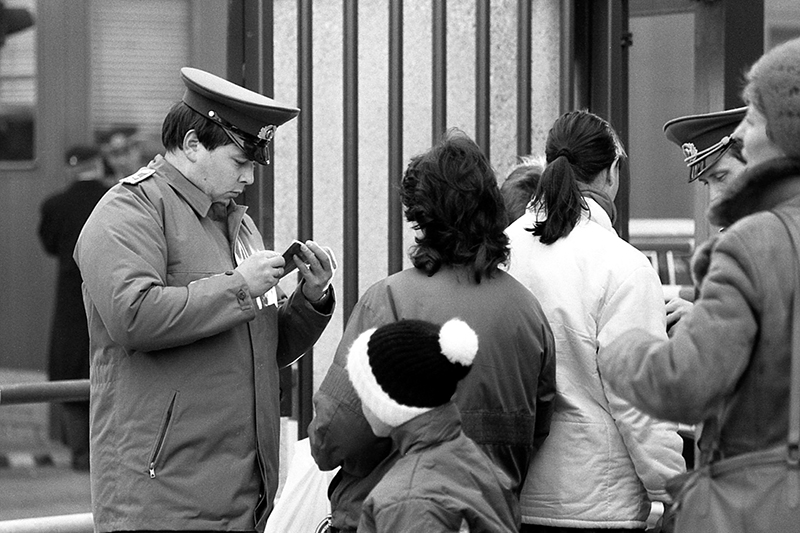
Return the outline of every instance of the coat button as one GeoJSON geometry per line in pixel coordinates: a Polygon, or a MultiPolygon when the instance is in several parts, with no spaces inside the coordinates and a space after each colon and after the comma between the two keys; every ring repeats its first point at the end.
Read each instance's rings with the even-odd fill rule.
{"type": "Polygon", "coordinates": [[[240,300],[245,300],[246,296],[246,294],[244,290],[239,290],[237,294],[237,298],[240,300]]]}
{"type": "Polygon", "coordinates": [[[227,270],[226,272],[225,270],[225,275],[226,275],[230,276],[234,274],[234,271],[232,270],[227,270]]]}

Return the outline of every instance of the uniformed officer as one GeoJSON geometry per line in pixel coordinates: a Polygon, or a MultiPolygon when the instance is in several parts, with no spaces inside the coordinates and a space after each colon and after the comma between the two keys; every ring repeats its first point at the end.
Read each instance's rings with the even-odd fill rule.
{"type": "Polygon", "coordinates": [[[711,201],[716,200],[727,185],[736,178],[744,169],[745,161],[741,153],[741,147],[732,136],[733,132],[745,115],[746,107],[742,107],[725,111],[686,116],[670,120],[664,126],[664,131],[667,138],[682,149],[685,163],[689,169],[689,183],[697,180],[708,186],[711,201]]]}
{"type": "Polygon", "coordinates": [[[250,531],[263,530],[278,486],[279,430],[279,368],[291,364],[314,344],[331,318],[335,301],[330,282],[336,265],[331,252],[309,239],[293,259],[303,279],[287,299],[278,299],[276,287],[286,264],[280,253],[265,250],[260,232],[236,198],[254,179],[254,162],[268,165],[270,144],[276,129],[300,111],[195,68],[183,68],[180,73],[187,88],[181,101],[172,106],[163,123],[162,138],[166,153],[112,188],[97,205],[82,231],[73,256],[84,278],[83,293],[90,331],[92,420],[91,441],[91,477],[95,531],[250,531]]]}
{"type": "MultiPolygon", "coordinates": [[[[699,181],[708,187],[710,203],[714,203],[720,199],[726,188],[744,169],[746,164],[741,152],[741,147],[732,136],[733,132],[745,116],[746,106],[724,111],[678,117],[667,122],[664,126],[665,136],[682,149],[684,160],[689,170],[689,182],[699,181]]],[[[692,308],[691,302],[677,297],[668,302],[666,307],[668,332],[692,308]]]]}

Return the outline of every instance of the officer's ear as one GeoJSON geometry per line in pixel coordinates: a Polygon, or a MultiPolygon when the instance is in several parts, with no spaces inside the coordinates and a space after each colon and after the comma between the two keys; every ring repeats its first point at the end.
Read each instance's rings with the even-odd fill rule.
{"type": "Polygon", "coordinates": [[[191,129],[185,134],[181,148],[184,153],[189,160],[194,161],[196,160],[196,156],[198,151],[202,146],[195,130],[191,129]]]}

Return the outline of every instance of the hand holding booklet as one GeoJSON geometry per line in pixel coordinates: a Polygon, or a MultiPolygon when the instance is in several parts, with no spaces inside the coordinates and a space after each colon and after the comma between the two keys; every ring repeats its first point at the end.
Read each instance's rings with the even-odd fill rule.
{"type": "Polygon", "coordinates": [[[282,255],[285,261],[284,271],[282,277],[285,276],[297,268],[297,267],[293,259],[293,255],[299,255],[303,243],[297,240],[294,240],[282,255]]]}

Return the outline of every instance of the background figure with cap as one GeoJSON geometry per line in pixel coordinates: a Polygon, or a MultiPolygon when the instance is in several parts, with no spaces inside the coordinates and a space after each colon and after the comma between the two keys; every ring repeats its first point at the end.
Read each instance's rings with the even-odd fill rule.
{"type": "Polygon", "coordinates": [[[608,390],[597,370],[597,357],[609,351],[611,342],[630,328],[640,327],[666,339],[664,304],[660,279],[645,256],[614,233],[614,200],[619,184],[619,170],[627,155],[610,123],[587,111],[573,111],[558,117],[548,133],[545,150],[547,163],[530,209],[507,229],[511,250],[509,271],[537,296],[552,327],[556,341],[557,367],[556,405],[550,435],[532,461],[520,499],[523,530],[540,533],[588,530],[619,531],[642,530],[657,517],[663,503],[670,499],[665,489],[666,479],[685,471],[677,425],[648,417],[608,390]]]}
{"type": "Polygon", "coordinates": [[[404,320],[364,331],[353,343],[347,359],[348,376],[360,399],[364,415],[376,436],[391,437],[401,456],[365,499],[358,529],[360,533],[428,532],[517,533],[519,524],[518,502],[512,493],[510,480],[462,430],[459,407],[452,401],[458,382],[470,372],[480,341],[472,329],[460,319],[451,319],[441,326],[421,320],[404,320]]]}
{"type": "Polygon", "coordinates": [[[289,298],[279,298],[277,285],[286,265],[280,253],[264,249],[261,235],[244,208],[234,200],[254,179],[254,162],[267,163],[270,138],[276,127],[296,116],[299,111],[201,70],[185,68],[180,72],[187,88],[182,100],[172,107],[163,121],[162,138],[166,153],[114,186],[95,208],[80,235],[74,256],[83,276],[85,305],[90,330],[92,415],[91,482],[95,531],[262,531],[273,504],[279,477],[279,368],[293,363],[315,343],[330,319],[335,300],[330,283],[336,265],[331,251],[307,240],[293,260],[303,278],[289,298]]]}
{"type": "MultiPolygon", "coordinates": [[[[697,180],[707,186],[711,207],[720,198],[726,187],[736,180],[745,167],[741,144],[732,135],[734,130],[745,116],[746,106],[732,110],[680,117],[668,121],[664,126],[664,131],[667,138],[681,148],[689,171],[689,183],[697,180]]],[[[668,333],[672,331],[673,326],[691,309],[692,303],[677,296],[666,304],[668,333]]],[[[701,263],[707,267],[708,248],[706,243],[699,253],[695,254],[695,269],[700,268],[701,263]]]]}
{"type": "Polygon", "coordinates": [[[707,443],[700,457],[699,483],[689,484],[678,509],[676,531],[729,532],[794,531],[800,519],[800,507],[788,503],[786,488],[797,484],[797,469],[787,467],[787,446],[790,423],[791,371],[794,367],[792,333],[800,324],[793,301],[799,288],[797,278],[800,258],[790,236],[800,231],[800,39],[791,40],[767,52],[748,70],[743,94],[747,107],[746,116],[731,135],[741,146],[747,167],[710,207],[709,222],[726,229],[713,235],[708,270],[699,282],[700,292],[691,312],[679,322],[668,341],[641,330],[631,331],[617,339],[608,354],[600,354],[600,370],[612,388],[632,403],[652,415],[687,423],[704,422],[701,442],[707,443]],[[718,514],[711,504],[711,493],[728,495],[737,504],[718,514]],[[761,462],[770,472],[752,472],[743,468],[761,462]],[[712,478],[705,478],[710,468],[719,474],[712,478]]]}
{"type": "Polygon", "coordinates": [[[459,383],[455,401],[461,411],[463,429],[510,479],[512,494],[517,495],[528,472],[527,466],[548,434],[554,405],[555,359],[553,335],[536,298],[524,286],[498,267],[508,259],[508,240],[504,233],[507,217],[494,170],[476,143],[462,132],[453,129],[428,151],[411,159],[402,178],[400,194],[406,219],[416,231],[416,244],[409,252],[414,266],[375,283],[363,294],[354,308],[331,365],[314,399],[315,414],[308,431],[312,454],[323,471],[342,466],[330,486],[333,530],[354,531],[358,524],[363,500],[399,455],[390,438],[375,436],[361,411],[360,399],[347,378],[345,367],[350,344],[364,331],[403,319],[416,319],[441,324],[456,316],[468,324],[481,340],[471,373],[459,383]]]}
{"type": "Polygon", "coordinates": [[[118,126],[108,131],[99,133],[98,135],[101,148],[104,159],[108,185],[112,186],[122,179],[134,173],[147,162],[144,157],[140,140],[137,136],[137,128],[132,126],[118,126]]]}
{"type": "MultiPolygon", "coordinates": [[[[72,256],[79,233],[94,207],[107,190],[103,180],[104,176],[101,153],[97,147],[88,145],[78,145],[66,150],[66,168],[70,182],[65,189],[47,198],[41,205],[38,232],[39,238],[46,252],[58,259],[55,301],[50,335],[48,361],[48,375],[51,380],[84,379],[89,378],[89,338],[81,288],[81,274],[72,256]]],[[[71,465],[76,470],[89,470],[89,401],[65,403],[58,407],[63,416],[59,418],[60,432],[72,452],[71,465]]]]}
{"type": "Polygon", "coordinates": [[[525,211],[535,192],[544,167],[544,158],[533,156],[524,156],[520,161],[511,171],[500,187],[504,200],[509,224],[519,218],[525,211]]]}

